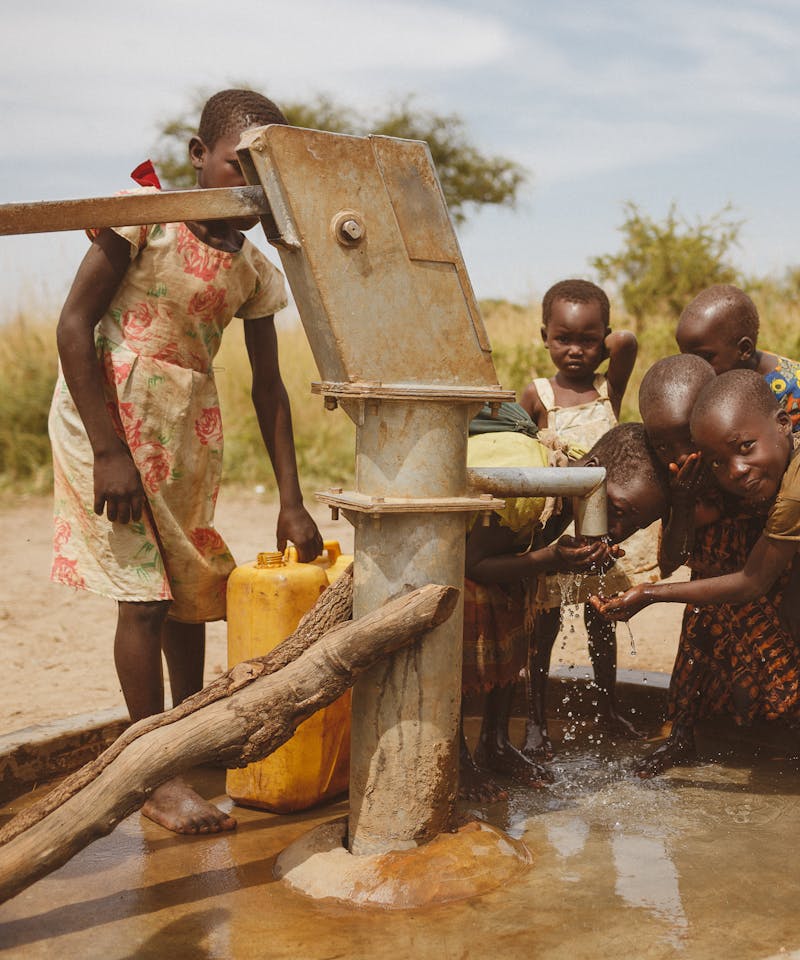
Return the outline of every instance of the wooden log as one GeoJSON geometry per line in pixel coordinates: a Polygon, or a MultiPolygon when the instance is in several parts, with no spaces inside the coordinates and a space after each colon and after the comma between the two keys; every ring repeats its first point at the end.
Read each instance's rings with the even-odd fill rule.
{"type": "Polygon", "coordinates": [[[243,766],[267,755],[289,739],[299,723],[340,696],[360,674],[380,659],[447,620],[455,607],[458,591],[452,587],[429,585],[394,600],[358,620],[339,625],[313,644],[298,658],[272,674],[259,677],[234,692],[164,726],[153,729],[131,742],[86,785],[38,822],[0,847],[0,903],[69,860],[75,853],[99,837],[108,834],[120,820],[140,807],[153,789],[170,778],[198,764],[216,761],[231,766],[243,766]]]}
{"type": "Polygon", "coordinates": [[[0,847],[41,820],[90,782],[134,741],[154,730],[172,723],[232,694],[261,676],[266,676],[280,669],[298,657],[331,628],[349,619],[352,615],[352,563],[333,584],[325,590],[312,608],[303,616],[295,632],[265,655],[238,664],[197,693],[170,710],[144,719],[132,725],[102,754],[65,779],[48,793],[22,812],[0,830],[0,847]]]}

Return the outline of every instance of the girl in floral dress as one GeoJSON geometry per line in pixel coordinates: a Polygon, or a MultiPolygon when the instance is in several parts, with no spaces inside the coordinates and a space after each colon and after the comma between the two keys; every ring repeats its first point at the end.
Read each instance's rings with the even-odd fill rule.
{"type": "MultiPolygon", "coordinates": [[[[273,314],[287,303],[282,275],[242,234],[258,222],[252,219],[160,224],[99,230],[77,274],[57,325],[60,369],[49,420],[55,474],[55,529],[52,580],[110,597],[119,603],[114,660],[132,721],[163,711],[162,647],[167,662],[174,705],[202,687],[206,622],[225,618],[225,582],[235,562],[213,523],[222,465],[222,424],[212,365],[224,330],[234,316],[242,318],[253,375],[253,401],[277,481],[281,506],[276,534],[280,550],[292,539],[303,561],[323,551],[320,534],[303,505],[297,474],[288,397],[280,376],[273,314]]],[[[200,187],[244,186],[235,148],[244,129],[287,121],[272,102],[250,90],[226,90],[209,99],[188,150],[200,187]]],[[[153,791],[142,812],[177,833],[213,832],[233,828],[236,821],[202,799],[178,777],[153,791]]]]}

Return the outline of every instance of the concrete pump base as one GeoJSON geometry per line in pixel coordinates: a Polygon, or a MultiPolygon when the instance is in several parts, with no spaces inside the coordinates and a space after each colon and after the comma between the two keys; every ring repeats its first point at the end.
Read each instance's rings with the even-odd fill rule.
{"type": "Polygon", "coordinates": [[[319,825],[293,843],[277,857],[274,875],[295,890],[315,899],[331,898],[359,905],[372,905],[387,908],[415,908],[478,896],[509,882],[530,866],[532,859],[526,845],[487,824],[473,821],[453,833],[443,834],[425,845],[381,854],[354,856],[344,847],[347,821],[343,818],[319,825]]]}

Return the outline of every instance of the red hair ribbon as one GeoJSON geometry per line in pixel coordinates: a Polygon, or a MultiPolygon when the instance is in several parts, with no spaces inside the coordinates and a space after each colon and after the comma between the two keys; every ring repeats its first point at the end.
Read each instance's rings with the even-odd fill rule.
{"type": "Polygon", "coordinates": [[[151,160],[147,159],[141,163],[131,172],[130,176],[135,182],[141,186],[149,186],[157,189],[161,189],[161,184],[151,160]]]}

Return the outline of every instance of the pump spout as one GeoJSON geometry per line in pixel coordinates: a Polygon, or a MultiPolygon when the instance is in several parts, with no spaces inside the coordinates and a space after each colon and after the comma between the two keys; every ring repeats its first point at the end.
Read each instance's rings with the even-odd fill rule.
{"type": "Polygon", "coordinates": [[[604,467],[577,467],[565,469],[550,467],[516,467],[512,468],[468,468],[467,479],[470,492],[487,493],[501,497],[572,496],[574,500],[575,531],[582,536],[601,537],[607,534],[606,472],[604,467]]]}
{"type": "Polygon", "coordinates": [[[576,535],[590,537],[605,537],[608,533],[606,482],[603,478],[596,487],[584,495],[575,497],[573,501],[573,513],[575,520],[576,535]]]}

